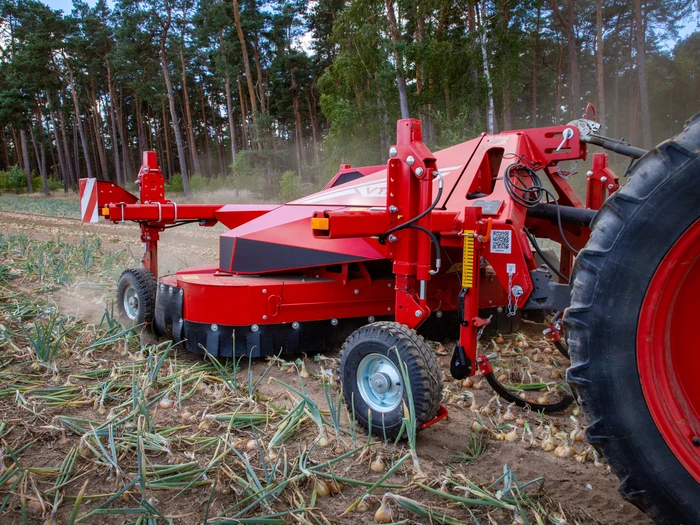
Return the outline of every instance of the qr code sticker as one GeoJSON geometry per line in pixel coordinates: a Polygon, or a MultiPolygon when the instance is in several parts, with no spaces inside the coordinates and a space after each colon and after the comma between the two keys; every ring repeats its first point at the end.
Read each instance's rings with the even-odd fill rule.
{"type": "Polygon", "coordinates": [[[490,240],[490,249],[491,253],[510,254],[511,252],[511,246],[512,234],[511,230],[492,230],[490,240]]]}

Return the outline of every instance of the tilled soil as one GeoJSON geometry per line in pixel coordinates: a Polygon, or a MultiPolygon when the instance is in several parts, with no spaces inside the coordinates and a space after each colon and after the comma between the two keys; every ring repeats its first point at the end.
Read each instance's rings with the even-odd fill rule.
{"type": "MultiPolygon", "coordinates": [[[[486,484],[500,477],[506,464],[521,482],[544,477],[543,502],[561,518],[560,523],[651,523],[641,512],[621,499],[617,491],[618,480],[577,434],[586,424],[576,405],[562,414],[543,416],[518,409],[499,400],[481,377],[474,378],[472,384],[450,380],[449,361],[454,342],[444,341],[430,343],[444,372],[445,402],[450,417],[418,434],[417,454],[428,481],[437,487],[447,472],[465,477],[479,484],[486,484]],[[465,457],[476,420],[483,428],[476,431],[485,450],[469,462],[465,457]],[[542,445],[551,439],[559,455],[542,445]],[[515,429],[517,439],[511,442],[504,436],[515,429]]],[[[26,421],[26,413],[11,395],[0,398],[1,419],[15,429],[1,441],[17,443],[17,435],[31,444],[20,456],[25,467],[58,467],[68,451],[79,443],[74,435],[62,436],[51,427],[58,416],[99,420],[106,417],[91,403],[49,408],[34,404],[46,424],[37,428],[26,421]]],[[[519,334],[486,333],[482,343],[501,355],[497,374],[511,382],[560,382],[568,363],[541,335],[542,325],[525,322],[519,334]]],[[[137,261],[142,250],[137,227],[132,225],[86,224],[74,220],[0,211],[0,230],[4,235],[21,234],[43,241],[59,235],[65,240],[78,240],[85,234],[98,235],[108,250],[129,250],[137,261]]],[[[163,233],[160,245],[161,271],[165,274],[183,267],[213,262],[217,260],[219,227],[206,229],[190,225],[163,233]]],[[[157,410],[154,416],[160,426],[184,425],[198,436],[219,435],[226,430],[221,424],[201,427],[203,413],[223,411],[221,407],[215,408],[220,391],[214,382],[177,407],[157,410]]],[[[92,281],[87,274],[78,285],[52,293],[51,297],[66,314],[77,314],[90,322],[97,322],[104,311],[104,301],[114,290],[92,281]]],[[[66,488],[67,499],[57,514],[58,521],[67,524],[75,497],[85,480],[87,499],[81,512],[98,504],[100,494],[114,493],[114,481],[105,475],[104,465],[95,467],[86,461],[81,467],[81,479],[66,488]]],[[[270,367],[267,361],[252,361],[252,376],[266,378],[258,385],[258,394],[290,408],[297,397],[272,377],[299,388],[298,375],[288,373],[288,363],[279,362],[270,367]]],[[[206,488],[176,498],[177,491],[156,492],[153,505],[165,510],[174,523],[202,523],[204,505],[212,493],[206,488]]],[[[331,523],[373,523],[372,513],[339,515],[362,491],[350,485],[339,496],[317,499],[319,511],[331,523]]],[[[338,349],[329,348],[324,359],[304,359],[311,376],[303,381],[310,397],[322,407],[327,405],[323,383],[324,371],[337,366],[338,349]]],[[[81,366],[110,368],[132,358],[115,348],[97,351],[81,366]]],[[[369,459],[342,463],[340,476],[375,481],[380,477],[368,469],[369,459]]],[[[195,446],[174,451],[177,461],[209,462],[214,450],[198,453],[195,446]]],[[[16,488],[0,523],[23,523],[16,488]]],[[[236,500],[235,490],[215,491],[211,511],[214,515],[236,500]]],[[[495,511],[480,517],[481,523],[517,523],[510,513],[495,511]]],[[[93,515],[83,523],[132,523],[133,517],[93,515]]],[[[377,445],[387,456],[397,459],[407,451],[405,445],[377,445]]],[[[198,364],[203,358],[180,350],[171,355],[181,363],[198,364]]],[[[405,485],[411,478],[403,469],[386,481],[405,485]]],[[[345,438],[345,445],[335,444],[324,453],[328,458],[350,447],[345,438]]],[[[30,523],[44,523],[47,512],[27,516],[30,523]]],[[[400,517],[426,524],[431,520],[403,512],[400,517]]],[[[299,489],[304,496],[310,496],[311,485],[302,483],[299,489]]],[[[239,439],[251,439],[250,429],[235,433],[239,439]]],[[[313,441],[313,427],[300,437],[313,441]]],[[[237,408],[226,401],[222,408],[229,413],[237,408]]],[[[287,495],[288,509],[299,503],[287,495]]],[[[469,523],[470,514],[461,513],[458,518],[469,523]]],[[[418,498],[421,494],[409,489],[405,494],[418,498]]],[[[283,501],[274,504],[275,510],[283,510],[283,501]]],[[[1,469],[11,466],[5,455],[1,469]]],[[[240,371],[241,382],[246,380],[247,371],[240,371]]],[[[10,285],[27,290],[27,283],[10,285]]],[[[0,500],[9,492],[1,487],[0,500]]],[[[65,373],[58,380],[66,381],[65,373]]]]}

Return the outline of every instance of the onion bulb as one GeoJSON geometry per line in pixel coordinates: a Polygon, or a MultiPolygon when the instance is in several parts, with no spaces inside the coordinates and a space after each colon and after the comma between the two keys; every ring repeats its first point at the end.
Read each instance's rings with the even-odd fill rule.
{"type": "Polygon", "coordinates": [[[370,469],[374,472],[382,472],[385,470],[386,466],[384,462],[381,457],[382,456],[377,456],[374,461],[372,461],[370,465],[370,469]]]}
{"type": "Polygon", "coordinates": [[[329,445],[329,441],[325,434],[320,434],[315,443],[318,447],[323,448],[327,447],[329,445]]]}
{"type": "Polygon", "coordinates": [[[325,480],[321,479],[316,479],[314,486],[314,490],[318,497],[328,497],[331,493],[330,488],[328,484],[325,480]]]}
{"type": "Polygon", "coordinates": [[[470,407],[470,411],[474,412],[478,412],[479,410],[479,405],[477,404],[475,399],[473,397],[472,403],[470,407]]]}
{"type": "Polygon", "coordinates": [[[547,404],[548,402],[548,398],[547,394],[543,394],[543,395],[537,398],[537,403],[540,404],[547,404]]]}
{"type": "Polygon", "coordinates": [[[169,409],[173,407],[174,405],[174,400],[170,399],[169,397],[165,396],[159,401],[158,406],[162,409],[169,409]]]}
{"type": "Polygon", "coordinates": [[[336,495],[343,491],[344,487],[343,483],[339,481],[333,479],[333,480],[329,481],[328,484],[331,496],[332,495],[336,495]]]}
{"type": "Polygon", "coordinates": [[[472,386],[474,387],[472,388],[479,390],[484,388],[485,381],[483,380],[482,380],[472,386]]]}
{"type": "Polygon", "coordinates": [[[357,512],[364,513],[370,511],[370,506],[368,500],[368,496],[370,495],[365,495],[355,508],[354,510],[357,512]]]}
{"type": "Polygon", "coordinates": [[[461,387],[464,388],[472,388],[474,385],[473,381],[471,378],[467,378],[461,381],[461,387]]]}
{"type": "Polygon", "coordinates": [[[495,340],[496,343],[498,344],[502,344],[506,341],[505,340],[502,335],[498,335],[495,340]]]}
{"type": "Polygon", "coordinates": [[[379,508],[375,513],[375,522],[379,524],[385,524],[394,522],[394,514],[392,510],[387,501],[383,499],[381,504],[379,508]]]}
{"type": "Polygon", "coordinates": [[[506,410],[505,414],[503,414],[502,419],[505,421],[514,421],[516,418],[515,414],[513,414],[511,410],[511,406],[509,405],[506,410]]]}
{"type": "Polygon", "coordinates": [[[512,430],[505,434],[505,440],[509,442],[515,442],[518,438],[518,434],[515,426],[514,428],[513,426],[512,430]]]}
{"type": "Polygon", "coordinates": [[[41,502],[36,499],[32,498],[28,498],[26,505],[28,511],[32,514],[39,514],[43,512],[43,508],[41,502]]]}
{"type": "Polygon", "coordinates": [[[555,448],[554,453],[557,457],[561,457],[563,458],[572,456],[576,454],[576,451],[566,443],[560,445],[555,448]]]}
{"type": "Polygon", "coordinates": [[[485,406],[484,406],[480,409],[480,413],[484,414],[485,415],[489,415],[493,413],[493,409],[488,405],[485,406]]]}
{"type": "Polygon", "coordinates": [[[523,427],[525,425],[526,421],[524,417],[523,416],[519,416],[516,420],[516,424],[519,426],[523,427]]]}
{"type": "Polygon", "coordinates": [[[479,422],[478,421],[474,421],[471,428],[473,432],[486,432],[487,428],[479,422]]]}
{"type": "Polygon", "coordinates": [[[251,439],[247,441],[245,447],[246,450],[251,451],[257,449],[257,443],[255,439],[251,439]]]}
{"type": "Polygon", "coordinates": [[[502,374],[500,374],[497,379],[499,382],[504,383],[508,381],[509,377],[504,373],[502,374]]]}
{"type": "Polygon", "coordinates": [[[556,447],[551,437],[549,437],[542,441],[541,446],[542,450],[546,452],[549,452],[555,449],[556,447]]]}

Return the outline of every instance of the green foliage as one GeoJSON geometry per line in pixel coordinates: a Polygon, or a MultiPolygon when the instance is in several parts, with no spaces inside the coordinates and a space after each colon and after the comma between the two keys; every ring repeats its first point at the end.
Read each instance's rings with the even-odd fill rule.
{"type": "Polygon", "coordinates": [[[280,195],[285,203],[294,200],[300,197],[301,183],[299,176],[292,170],[288,170],[283,173],[280,179],[280,195]]]}
{"type": "Polygon", "coordinates": [[[183,193],[184,189],[182,178],[182,176],[180,173],[176,173],[166,181],[165,187],[167,192],[176,193],[183,193]]]}
{"type": "Polygon", "coordinates": [[[12,196],[4,195],[0,197],[0,210],[5,211],[14,211],[59,217],[80,218],[80,213],[79,203],[77,199],[48,198],[41,196],[12,196]]]}
{"type": "Polygon", "coordinates": [[[11,191],[17,193],[25,191],[27,187],[25,171],[18,165],[13,165],[6,171],[0,171],[0,191],[11,191]]]}

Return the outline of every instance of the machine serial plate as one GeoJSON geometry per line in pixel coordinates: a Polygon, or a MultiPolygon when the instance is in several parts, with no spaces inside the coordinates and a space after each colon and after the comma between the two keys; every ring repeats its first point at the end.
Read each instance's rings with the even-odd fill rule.
{"type": "Polygon", "coordinates": [[[474,202],[474,205],[482,208],[482,215],[487,216],[493,216],[497,215],[501,207],[503,200],[479,200],[474,202]]]}

